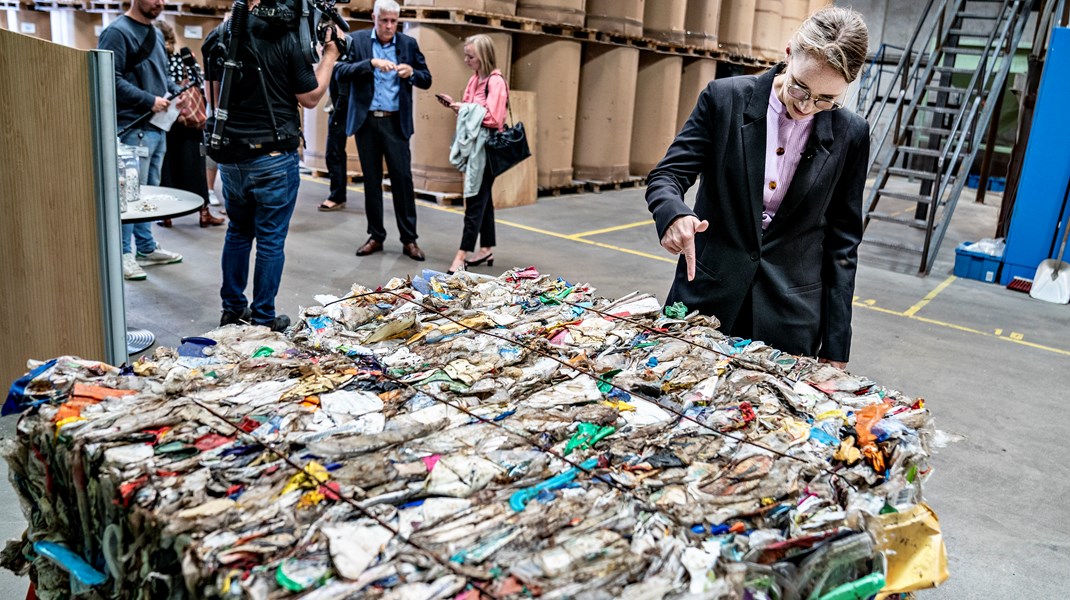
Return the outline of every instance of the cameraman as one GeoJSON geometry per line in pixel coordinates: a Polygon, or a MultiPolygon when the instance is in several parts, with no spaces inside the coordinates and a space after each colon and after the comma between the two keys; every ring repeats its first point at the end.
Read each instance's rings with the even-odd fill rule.
{"type": "MultiPolygon", "coordinates": [[[[287,315],[276,315],[275,303],[284,264],[284,246],[300,183],[297,151],[301,138],[299,107],[315,108],[326,90],[341,49],[335,41],[344,35],[334,24],[328,31],[320,62],[314,68],[305,59],[297,30],[298,21],[281,19],[279,14],[300,15],[300,0],[250,0],[247,31],[236,36],[243,40],[238,49],[239,67],[231,84],[221,146],[210,151],[219,166],[229,223],[222,255],[221,326],[246,321],[282,332],[291,323],[287,315]],[[249,259],[254,239],[257,247],[251,306],[245,295],[249,272],[249,259]]],[[[226,71],[215,59],[207,75],[210,81],[221,82],[226,71]]],[[[208,122],[208,131],[215,132],[214,118],[208,122]]],[[[231,25],[241,20],[232,16],[231,25]]]]}

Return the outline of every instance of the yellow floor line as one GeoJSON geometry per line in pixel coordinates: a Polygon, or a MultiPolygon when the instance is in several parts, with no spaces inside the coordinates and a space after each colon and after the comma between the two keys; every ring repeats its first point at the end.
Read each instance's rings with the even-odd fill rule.
{"type": "Polygon", "coordinates": [[[920,301],[913,306],[906,310],[903,314],[907,316],[914,316],[920,309],[924,307],[936,297],[940,293],[956,280],[956,276],[950,276],[941,283],[920,301]]]}
{"type": "Polygon", "coordinates": [[[928,318],[875,306],[864,302],[853,302],[854,306],[898,317],[914,320],[928,324],[986,337],[990,337],[1040,350],[1062,355],[1070,356],[1070,351],[1027,341],[1008,336],[991,333],[973,328],[928,318]]]}
{"type": "MultiPolygon", "coordinates": [[[[968,327],[917,316],[916,313],[956,280],[956,276],[950,276],[940,284],[918,303],[902,312],[879,307],[871,303],[855,301],[854,306],[898,317],[905,318],[981,336],[994,338],[1044,351],[1070,356],[1070,350],[1065,350],[983,331],[968,327]]],[[[676,263],[677,259],[648,253],[585,239],[581,237],[610,231],[634,227],[650,223],[646,221],[575,234],[563,234],[500,219],[495,219],[496,224],[503,225],[551,237],[585,244],[668,263],[676,263]]],[[[423,207],[456,214],[463,214],[463,209],[426,203],[420,203],[423,207]]],[[[325,180],[308,176],[301,176],[305,180],[326,185],[325,180]]],[[[362,191],[362,187],[350,185],[347,190],[362,191]]]]}
{"type": "Polygon", "coordinates": [[[576,239],[627,229],[633,228],[641,226],[653,225],[653,219],[649,219],[643,221],[615,226],[602,229],[588,231],[572,234],[566,237],[570,239],[576,239]]]}

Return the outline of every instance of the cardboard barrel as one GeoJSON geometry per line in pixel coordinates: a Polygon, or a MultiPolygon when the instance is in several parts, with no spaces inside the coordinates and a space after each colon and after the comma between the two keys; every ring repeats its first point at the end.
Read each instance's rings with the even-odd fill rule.
{"type": "Polygon", "coordinates": [[[830,5],[830,0],[808,0],[808,7],[806,16],[808,17],[819,10],[826,7],[826,6],[830,5]]]}
{"type": "Polygon", "coordinates": [[[787,47],[791,38],[808,16],[809,0],[784,0],[784,10],[781,22],[781,29],[779,49],[781,53],[775,59],[782,60],[784,56],[783,49],[787,47]]]}
{"type": "Polygon", "coordinates": [[[784,55],[784,45],[781,39],[781,24],[784,7],[784,0],[757,0],[752,41],[753,52],[756,56],[769,60],[776,60],[784,55]]]}
{"type": "Polygon", "coordinates": [[[643,33],[644,0],[587,0],[587,8],[586,27],[597,31],[634,37],[641,37],[643,33]]]}
{"type": "Polygon", "coordinates": [[[686,0],[646,0],[643,16],[643,36],[649,38],[677,45],[683,45],[685,41],[685,23],[686,13],[688,9],[686,0]]]}
{"type": "Polygon", "coordinates": [[[756,0],[741,0],[735,1],[721,2],[721,16],[719,26],[719,43],[720,49],[733,55],[752,56],[752,41],[755,19],[755,10],[756,0]]]}
{"type": "Polygon", "coordinates": [[[537,134],[539,151],[536,156],[539,188],[554,188],[571,185],[573,178],[573,148],[575,136],[582,45],[579,41],[532,35],[521,35],[516,38],[513,66],[513,84],[515,89],[534,92],[538,100],[536,107],[539,128],[537,134]]]}
{"type": "Polygon", "coordinates": [[[610,182],[626,181],[629,175],[629,158],[634,111],[637,72],[639,52],[638,48],[589,43],[585,47],[581,69],[578,110],[573,161],[575,178],[579,180],[610,182]]]}
{"type": "MultiPolygon", "coordinates": [[[[326,153],[327,134],[330,115],[324,110],[329,100],[326,94],[319,104],[315,109],[303,109],[303,129],[305,140],[305,145],[302,156],[302,162],[309,168],[323,174],[327,174],[326,153]]],[[[348,177],[359,177],[362,173],[354,137],[349,135],[346,144],[346,168],[348,177]]]]}
{"type": "Polygon", "coordinates": [[[676,111],[679,103],[682,57],[657,53],[643,53],[639,60],[636,84],[636,93],[630,155],[630,169],[632,175],[645,177],[662,158],[676,134],[676,111]]]}
{"type": "Polygon", "coordinates": [[[434,93],[445,93],[460,101],[472,71],[463,64],[463,41],[470,35],[484,33],[490,36],[494,43],[498,67],[509,81],[512,39],[510,33],[470,27],[442,26],[420,23],[409,23],[405,32],[416,39],[433,73],[433,84],[430,90],[414,90],[414,134],[410,141],[414,187],[419,190],[458,194],[463,192],[463,174],[449,163],[449,154],[456,127],[456,114],[436,101],[434,93]]]}
{"type": "Polygon", "coordinates": [[[716,76],[717,64],[715,60],[703,58],[685,59],[682,69],[676,123],[677,133],[681,129],[693,110],[701,93],[716,76]]]}
{"type": "Polygon", "coordinates": [[[408,7],[431,7],[449,9],[456,9],[482,12],[501,15],[516,15],[517,0],[404,0],[398,3],[408,7]]]}
{"type": "Polygon", "coordinates": [[[586,15],[586,0],[518,0],[516,10],[518,16],[534,19],[547,24],[569,25],[579,27],[584,26],[586,15]]]}
{"type": "Polygon", "coordinates": [[[721,0],[688,0],[685,21],[685,45],[708,50],[718,50],[719,25],[721,18],[721,0]]]}

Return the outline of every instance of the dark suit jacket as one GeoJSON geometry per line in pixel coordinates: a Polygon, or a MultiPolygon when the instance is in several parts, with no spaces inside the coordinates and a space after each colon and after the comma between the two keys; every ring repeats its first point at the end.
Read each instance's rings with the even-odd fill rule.
{"type": "MultiPolygon", "coordinates": [[[[368,115],[374,92],[374,77],[370,59],[373,59],[371,33],[368,29],[350,34],[349,62],[336,64],[334,75],[340,85],[348,87],[349,104],[346,133],[351,136],[358,131],[368,115]]],[[[400,79],[399,106],[401,130],[406,138],[411,137],[413,130],[412,88],[428,89],[432,84],[432,78],[424,57],[415,39],[398,31],[396,37],[398,62],[410,65],[413,69],[413,75],[407,79],[400,79]]]]}
{"type": "Polygon", "coordinates": [[[661,239],[671,222],[688,214],[709,221],[709,229],[696,235],[696,278],[688,283],[685,262],[681,256],[667,303],[682,301],[688,308],[721,319],[723,331],[730,332],[750,291],[754,337],[790,353],[848,361],[851,338],[851,319],[858,246],[862,236],[862,202],[869,151],[868,123],[848,110],[824,111],[816,115],[807,147],[784,200],[766,231],[761,229],[766,138],[766,116],[773,79],[783,65],[759,76],[732,77],[711,82],[703,91],[694,110],[662,160],[649,175],[646,199],[661,239]],[[685,204],[682,196],[700,174],[702,179],[693,211],[685,204]]]}

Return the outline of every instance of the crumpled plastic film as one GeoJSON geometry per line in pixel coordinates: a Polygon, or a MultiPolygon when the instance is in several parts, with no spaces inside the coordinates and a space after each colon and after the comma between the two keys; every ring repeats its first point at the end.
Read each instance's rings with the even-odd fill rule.
{"type": "MultiPolygon", "coordinates": [[[[808,358],[789,355],[756,340],[725,337],[715,317],[668,310],[646,293],[615,300],[601,299],[590,285],[572,283],[528,268],[493,277],[464,273],[393,280],[374,290],[355,285],[346,296],[322,296],[285,335],[250,326],[230,326],[207,332],[184,350],[163,348],[123,369],[70,357],[32,364],[7,397],[11,410],[22,411],[15,440],[3,448],[30,527],[4,554],[4,567],[31,572],[41,597],[183,598],[518,598],[531,596],[593,598],[685,597],[690,591],[712,598],[832,598],[900,584],[899,561],[928,556],[930,545],[882,546],[868,527],[884,513],[912,514],[921,504],[933,427],[923,402],[808,358]],[[72,581],[66,570],[33,549],[46,540],[107,578],[72,581]]],[[[936,584],[932,577],[913,580],[909,585],[936,584]]]]}

